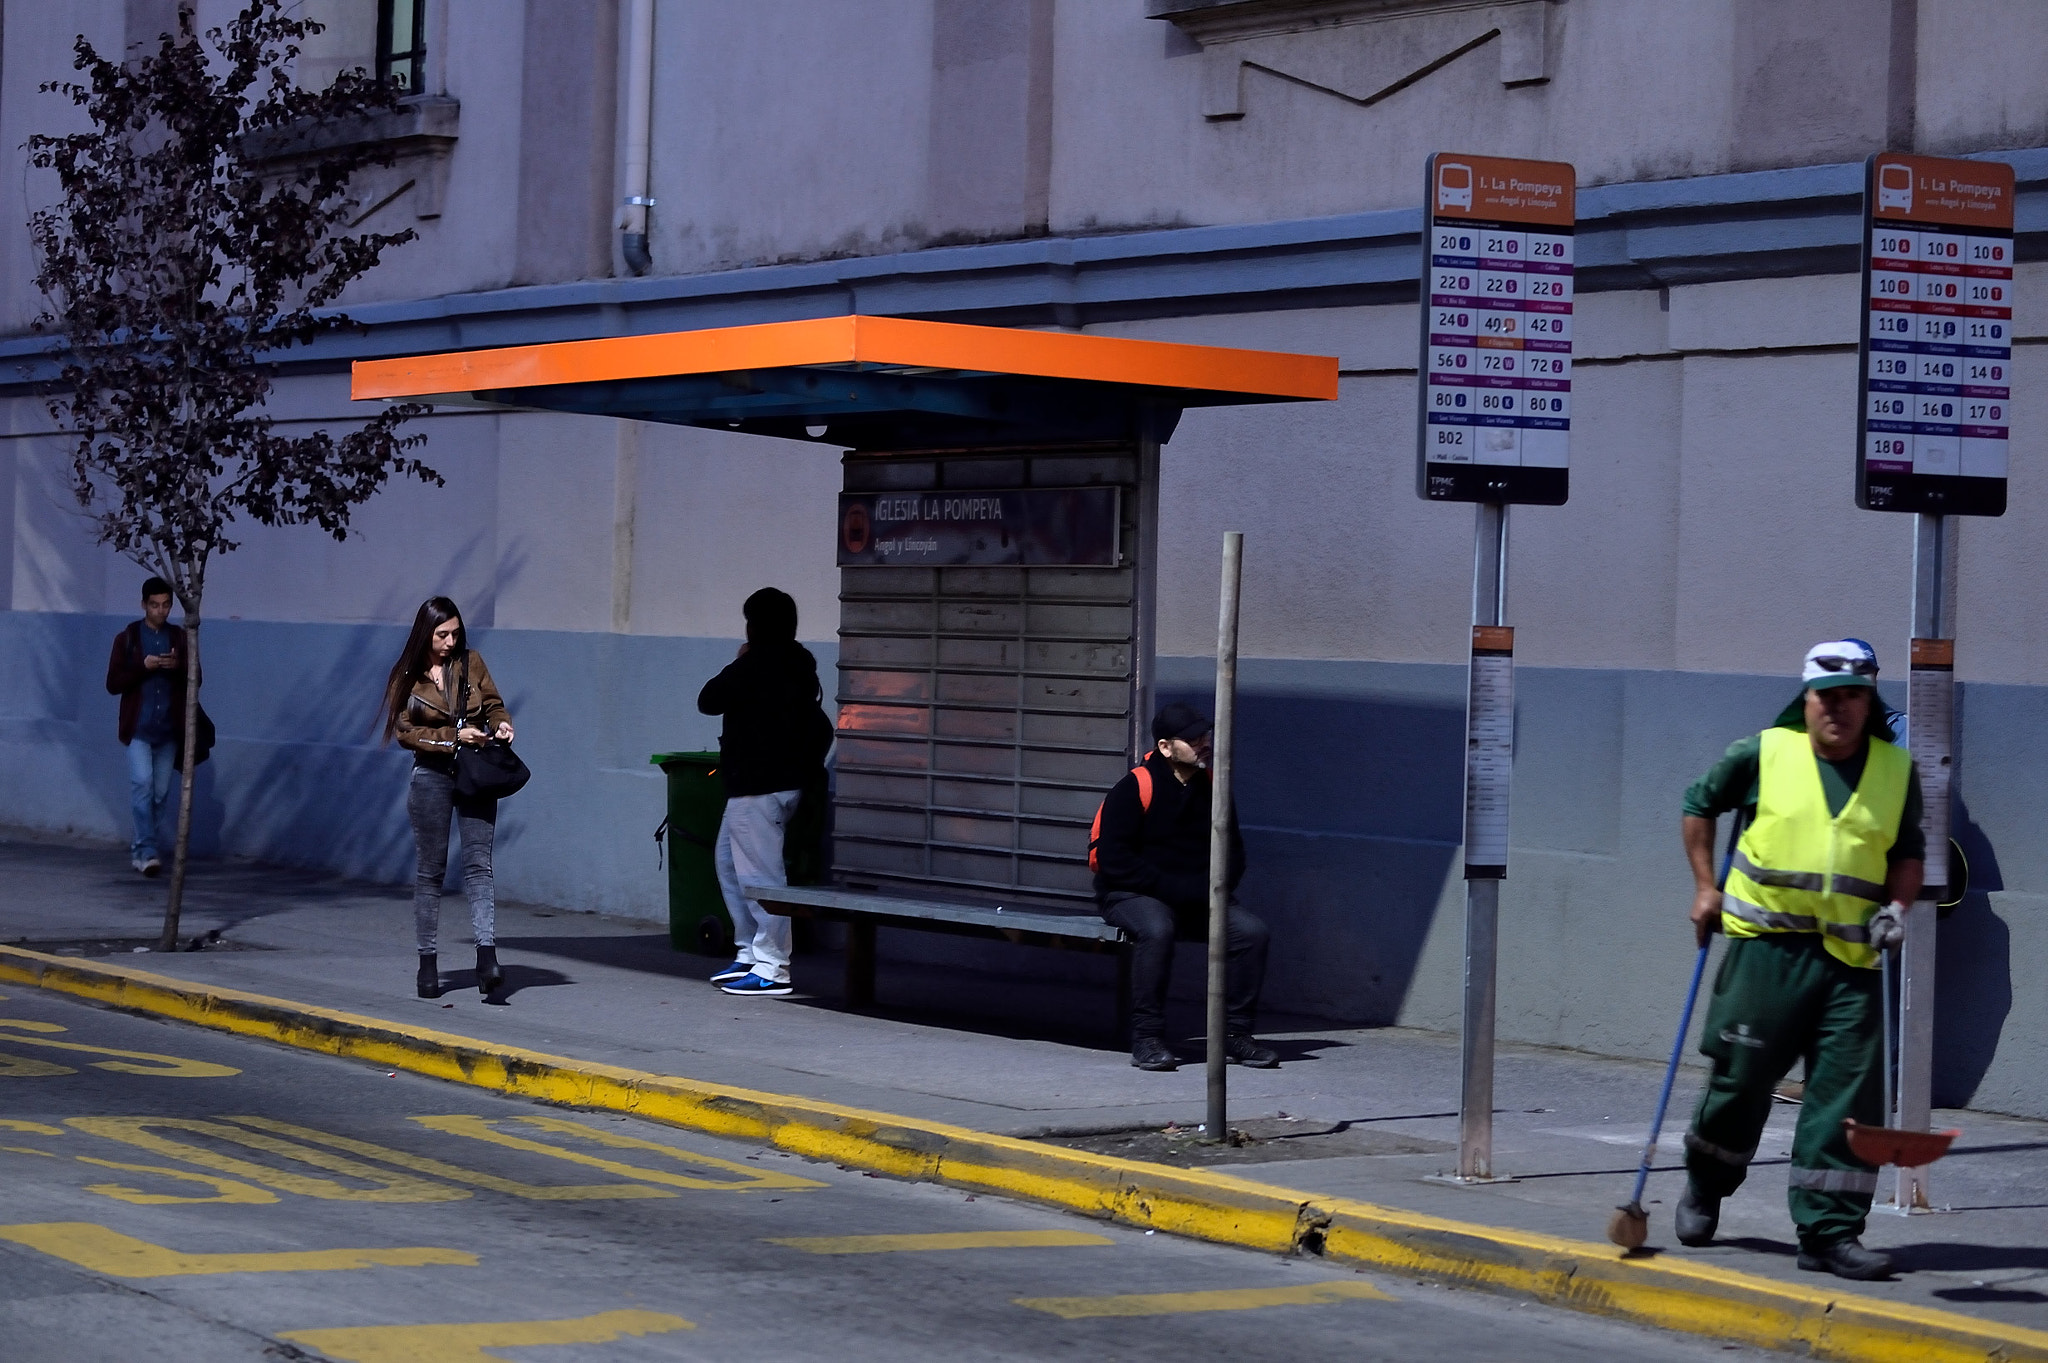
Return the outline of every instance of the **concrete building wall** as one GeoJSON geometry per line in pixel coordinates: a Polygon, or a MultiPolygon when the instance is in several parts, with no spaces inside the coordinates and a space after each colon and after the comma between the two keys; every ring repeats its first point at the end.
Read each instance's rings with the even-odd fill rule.
{"type": "MultiPolygon", "coordinates": [[[[1459,4],[828,0],[659,7],[650,278],[615,281],[618,4],[436,3],[427,92],[462,104],[434,216],[417,184],[369,220],[421,231],[357,292],[366,331],[305,356],[274,401],[291,423],[346,423],[349,357],[874,310],[1339,356],[1338,402],[1188,412],[1163,456],[1159,642],[1164,692],[1201,697],[1209,684],[1220,532],[1246,531],[1241,803],[1253,857],[1246,893],[1274,923],[1273,997],[1336,1018],[1454,1027],[1458,1010],[1462,729],[1473,512],[1414,497],[1416,203],[1422,155],[1451,143],[1576,161],[1585,193],[1571,504],[1513,511],[1509,602],[1519,659],[1512,871],[1503,896],[1502,1035],[1620,1054],[1657,1055],[1687,963],[1678,794],[1728,741],[1774,715],[1810,642],[1853,633],[1904,674],[1910,524],[1852,508],[1857,158],[1889,141],[1957,154],[2021,148],[2023,255],[2042,255],[2048,133],[2039,97],[2048,10],[2001,0],[1733,0],[1459,4]]],[[[453,594],[505,687],[536,782],[506,808],[498,870],[506,896],[658,918],[664,893],[650,841],[662,794],[649,754],[716,742],[694,694],[737,647],[739,601],[768,582],[793,592],[821,663],[835,660],[834,449],[618,421],[444,408],[422,424],[445,487],[395,484],[362,509],[347,541],[254,526],[217,566],[208,597],[206,700],[223,740],[199,779],[199,845],[400,882],[411,874],[402,755],[371,741],[377,689],[421,597],[453,594]]],[[[1957,817],[1975,888],[1941,930],[1941,1100],[2048,1115],[2048,1003],[2015,966],[2048,950],[2048,694],[2040,547],[2048,533],[2048,266],[2019,271],[2011,513],[1956,527],[1954,590],[1961,706],[1957,817]]],[[[94,546],[69,494],[66,446],[26,378],[35,301],[22,222],[47,187],[33,173],[1,175],[0,421],[0,822],[121,837],[127,804],[100,667],[142,575],[94,546]]],[[[70,116],[32,86],[62,73],[70,33],[118,44],[150,22],[149,4],[7,4],[0,53],[0,146],[70,116]]],[[[883,949],[1010,973],[1107,974],[1107,964],[902,938],[883,949]]]]}
{"type": "MultiPolygon", "coordinates": [[[[1499,3],[1302,0],[1281,4],[1176,0],[758,0],[747,4],[657,7],[651,235],[655,274],[683,274],[1041,234],[1294,219],[1412,205],[1423,157],[1451,144],[1574,162],[1585,186],[1856,160],[1889,144],[1946,153],[2048,143],[2048,115],[2038,97],[2048,53],[2048,9],[2024,0],[1503,0],[1499,3]]],[[[617,271],[619,0],[444,0],[430,5],[426,94],[460,103],[456,140],[445,162],[408,169],[419,182],[377,210],[364,225],[422,234],[350,295],[361,303],[604,276],[617,271]]],[[[67,127],[68,107],[34,87],[66,67],[72,35],[84,30],[103,51],[159,30],[171,12],[158,3],[6,1],[9,79],[0,80],[0,136],[12,148],[31,132],[67,127]]],[[[319,0],[307,12],[333,25],[303,61],[310,76],[359,60],[372,0],[319,0]]],[[[0,279],[0,332],[18,331],[36,311],[23,271],[0,279]]],[[[25,261],[21,211],[0,216],[0,264],[25,261]]],[[[224,21],[233,5],[207,0],[201,22],[224,21]]],[[[34,175],[24,185],[33,205],[49,192],[34,175]]]]}

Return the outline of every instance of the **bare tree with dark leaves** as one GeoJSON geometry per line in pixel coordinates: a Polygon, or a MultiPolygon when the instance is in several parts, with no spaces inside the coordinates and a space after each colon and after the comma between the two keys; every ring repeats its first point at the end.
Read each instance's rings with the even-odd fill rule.
{"type": "MultiPolygon", "coordinates": [[[[395,475],[440,484],[440,476],[409,453],[425,439],[399,428],[426,407],[395,405],[345,433],[282,434],[266,408],[280,354],[352,323],[332,308],[344,289],[415,233],[351,233],[353,175],[390,160],[369,141],[331,135],[394,107],[401,92],[358,71],[345,72],[324,90],[299,89],[292,76],[298,42],[320,26],[286,14],[279,0],[251,0],[227,26],[197,33],[189,2],[178,5],[178,30],[132,61],[105,58],[81,35],[74,48],[79,81],[43,85],[86,111],[88,131],[29,139],[32,165],[55,172],[62,197],[31,217],[40,287],[49,304],[37,327],[57,332],[62,371],[49,405],[59,424],[74,436],[72,489],[102,543],[170,582],[183,610],[188,649],[182,752],[196,751],[203,607],[208,563],[237,547],[236,523],[311,524],[343,540],[353,511],[395,475]]],[[[172,878],[159,950],[176,950],[189,847],[195,761],[183,760],[172,878]]]]}

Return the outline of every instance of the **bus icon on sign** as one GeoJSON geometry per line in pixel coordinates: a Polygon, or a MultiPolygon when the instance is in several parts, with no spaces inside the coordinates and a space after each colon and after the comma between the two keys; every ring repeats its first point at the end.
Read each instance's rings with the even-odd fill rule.
{"type": "Polygon", "coordinates": [[[1438,167],[1437,209],[1454,208],[1471,209],[1473,202],[1473,172],[1470,166],[1460,163],[1446,163],[1438,167]]]}
{"type": "Polygon", "coordinates": [[[1891,209],[1909,213],[1913,205],[1912,173],[1908,166],[1897,164],[1885,164],[1878,168],[1878,208],[1891,209]]]}

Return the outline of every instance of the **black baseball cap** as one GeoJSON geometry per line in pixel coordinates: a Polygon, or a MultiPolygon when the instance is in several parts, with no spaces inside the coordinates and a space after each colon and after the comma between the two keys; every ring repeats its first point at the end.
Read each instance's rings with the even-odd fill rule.
{"type": "Polygon", "coordinates": [[[1178,701],[1162,708],[1153,721],[1152,732],[1155,740],[1177,739],[1193,742],[1209,734],[1213,726],[1211,720],[1193,706],[1178,701]]]}

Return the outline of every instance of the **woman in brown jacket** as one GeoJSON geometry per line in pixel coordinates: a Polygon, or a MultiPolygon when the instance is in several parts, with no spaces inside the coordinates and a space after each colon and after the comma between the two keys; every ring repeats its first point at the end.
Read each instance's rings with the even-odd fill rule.
{"type": "Polygon", "coordinates": [[[477,948],[477,988],[488,998],[504,981],[495,953],[495,912],[492,858],[497,801],[461,799],[455,792],[456,744],[482,744],[494,738],[509,742],[515,737],[510,718],[484,659],[469,648],[459,610],[451,599],[435,595],[420,606],[403,653],[390,671],[384,698],[384,735],[416,753],[407,804],[418,850],[414,902],[419,965],[416,990],[423,999],[441,994],[437,944],[441,888],[446,870],[450,815],[454,814],[459,835],[464,885],[477,948]]]}

